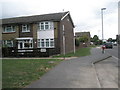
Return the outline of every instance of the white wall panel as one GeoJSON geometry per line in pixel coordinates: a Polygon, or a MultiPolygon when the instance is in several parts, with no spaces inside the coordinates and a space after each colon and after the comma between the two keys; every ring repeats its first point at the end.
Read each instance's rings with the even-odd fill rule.
{"type": "Polygon", "coordinates": [[[37,33],[37,39],[45,39],[54,38],[54,30],[44,30],[40,31],[40,29],[37,33]]]}

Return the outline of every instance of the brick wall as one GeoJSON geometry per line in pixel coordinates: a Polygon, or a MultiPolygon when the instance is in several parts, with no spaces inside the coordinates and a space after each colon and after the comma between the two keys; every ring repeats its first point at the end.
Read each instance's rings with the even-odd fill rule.
{"type": "Polygon", "coordinates": [[[2,40],[12,40],[19,37],[19,28],[17,24],[15,27],[15,32],[7,33],[2,33],[2,40]]]}
{"type": "Polygon", "coordinates": [[[63,31],[62,27],[64,27],[61,25],[64,25],[65,35],[65,53],[69,53],[74,51],[74,39],[73,26],[70,19],[70,18],[69,14],[62,22],[61,20],[60,27],[60,41],[61,49],[61,53],[63,53],[63,31]]]}

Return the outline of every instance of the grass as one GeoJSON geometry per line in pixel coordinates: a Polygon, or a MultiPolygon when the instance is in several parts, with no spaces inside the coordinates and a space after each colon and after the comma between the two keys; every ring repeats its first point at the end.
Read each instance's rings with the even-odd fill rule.
{"type": "Polygon", "coordinates": [[[18,59],[20,60],[12,59],[3,59],[2,62],[2,71],[3,69],[2,76],[3,74],[2,78],[3,82],[2,83],[2,88],[22,88],[34,81],[38,79],[40,79],[41,76],[47,72],[53,67],[61,61],[63,60],[53,59],[18,59]],[[55,63],[50,63],[52,61],[55,63]]]}
{"type": "MultiPolygon", "coordinates": [[[[58,64],[58,63],[62,61],[63,60],[55,59],[17,59],[19,60],[15,59],[3,59],[2,62],[2,82],[3,80],[2,85],[2,87],[5,88],[22,88],[28,85],[32,82],[41,78],[41,76],[45,74],[47,72],[53,67],[58,64]],[[50,63],[52,61],[55,63],[50,63]]],[[[77,57],[85,56],[90,55],[90,50],[93,46],[91,47],[81,48],[74,53],[70,53],[66,54],[65,57],[77,57]]],[[[65,55],[60,55],[58,56],[53,56],[56,57],[64,57],[64,56],[65,55]]]]}
{"type": "MultiPolygon", "coordinates": [[[[69,53],[64,56],[67,57],[78,57],[90,55],[90,53],[91,47],[87,47],[85,48],[81,48],[75,51],[77,52],[73,53],[74,52],[70,53],[69,53]]],[[[52,57],[64,57],[63,53],[62,55],[54,56],[52,57]]]]}

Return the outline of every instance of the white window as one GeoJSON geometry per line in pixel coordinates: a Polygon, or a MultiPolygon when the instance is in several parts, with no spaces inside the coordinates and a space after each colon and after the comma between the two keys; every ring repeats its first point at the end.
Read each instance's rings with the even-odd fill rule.
{"type": "Polygon", "coordinates": [[[44,22],[40,23],[40,30],[44,30],[44,23],[42,23],[44,22]]]}
{"type": "Polygon", "coordinates": [[[50,47],[54,47],[54,39],[50,39],[50,47]]]}
{"type": "Polygon", "coordinates": [[[33,48],[33,39],[23,39],[25,40],[20,39],[19,41],[18,39],[18,49],[26,49],[33,48]]]}
{"type": "Polygon", "coordinates": [[[13,41],[11,40],[3,40],[3,47],[13,47],[13,41]]]}
{"type": "Polygon", "coordinates": [[[30,32],[30,25],[25,25],[27,24],[23,25],[22,26],[22,32],[30,32]]]}
{"type": "Polygon", "coordinates": [[[36,46],[40,47],[41,46],[40,39],[38,39],[38,45],[36,46]]]}
{"type": "Polygon", "coordinates": [[[53,48],[54,46],[54,39],[38,39],[38,47],[41,48],[53,48]]]}
{"type": "Polygon", "coordinates": [[[45,40],[43,39],[39,40],[41,41],[41,47],[45,47],[45,40]]]}
{"type": "Polygon", "coordinates": [[[15,30],[14,26],[5,26],[3,29],[4,34],[5,33],[10,32],[15,32],[15,30]]]}
{"type": "Polygon", "coordinates": [[[40,22],[39,25],[39,29],[42,30],[49,30],[53,29],[53,22],[49,22],[47,21],[45,22],[40,22]]]}
{"type": "Polygon", "coordinates": [[[51,46],[49,44],[49,39],[46,39],[46,47],[47,47],[51,46]]]}
{"type": "Polygon", "coordinates": [[[31,40],[27,39],[29,40],[25,40],[23,41],[24,47],[25,48],[32,48],[33,46],[33,40],[31,40]]]}

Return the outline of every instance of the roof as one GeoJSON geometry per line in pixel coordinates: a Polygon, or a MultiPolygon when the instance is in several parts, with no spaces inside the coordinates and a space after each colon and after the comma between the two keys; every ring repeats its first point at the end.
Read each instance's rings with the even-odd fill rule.
{"type": "Polygon", "coordinates": [[[90,36],[90,32],[75,32],[75,36],[76,36],[80,37],[85,35],[90,36]]]}
{"type": "Polygon", "coordinates": [[[62,12],[60,13],[54,13],[50,14],[38,15],[30,16],[20,17],[10,18],[2,19],[2,24],[9,24],[22,23],[28,23],[29,22],[30,23],[42,21],[60,21],[62,17],[68,13],[69,12],[62,12]]]}

